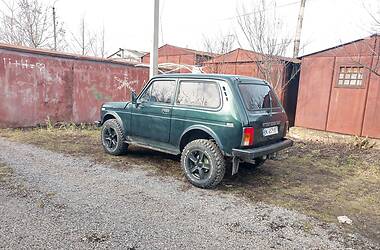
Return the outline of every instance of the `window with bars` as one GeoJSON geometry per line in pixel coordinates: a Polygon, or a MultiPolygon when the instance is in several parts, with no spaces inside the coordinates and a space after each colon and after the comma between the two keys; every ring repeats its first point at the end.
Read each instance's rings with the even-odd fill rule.
{"type": "Polygon", "coordinates": [[[337,83],[338,86],[347,87],[361,87],[363,83],[363,67],[357,66],[341,66],[339,70],[338,82],[337,83]]]}

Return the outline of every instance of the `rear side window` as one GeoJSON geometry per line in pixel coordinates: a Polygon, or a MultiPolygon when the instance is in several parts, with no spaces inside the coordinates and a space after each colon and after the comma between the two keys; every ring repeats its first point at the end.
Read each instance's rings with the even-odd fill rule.
{"type": "Polygon", "coordinates": [[[252,111],[264,109],[276,108],[280,107],[280,106],[276,97],[274,93],[268,85],[254,84],[239,84],[239,89],[246,107],[248,110],[252,111]]]}
{"type": "Polygon", "coordinates": [[[149,102],[168,103],[167,104],[171,103],[174,96],[176,86],[176,82],[174,81],[162,80],[156,80],[158,81],[154,81],[144,93],[141,97],[140,100],[144,102],[144,101],[149,102]]]}
{"type": "Polygon", "coordinates": [[[221,104],[219,87],[218,87],[217,83],[213,82],[191,81],[181,81],[179,87],[179,91],[177,99],[177,104],[182,105],[194,106],[212,108],[218,108],[221,104]]]}

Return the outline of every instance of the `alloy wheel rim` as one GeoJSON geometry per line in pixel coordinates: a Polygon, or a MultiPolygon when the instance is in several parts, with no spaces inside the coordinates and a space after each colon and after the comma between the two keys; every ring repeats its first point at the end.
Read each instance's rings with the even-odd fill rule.
{"type": "Polygon", "coordinates": [[[200,150],[192,150],[189,154],[187,160],[187,167],[191,175],[195,178],[199,180],[202,180],[207,178],[210,172],[211,164],[209,159],[206,154],[200,150]]]}
{"type": "Polygon", "coordinates": [[[106,145],[108,149],[113,150],[116,148],[117,144],[117,140],[118,140],[116,132],[113,128],[107,127],[109,128],[105,128],[104,133],[104,140],[106,145]]]}

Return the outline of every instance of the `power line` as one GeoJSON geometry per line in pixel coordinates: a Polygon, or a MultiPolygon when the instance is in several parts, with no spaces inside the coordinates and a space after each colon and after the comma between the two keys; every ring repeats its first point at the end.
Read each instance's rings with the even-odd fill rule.
{"type": "Polygon", "coordinates": [[[292,2],[285,4],[280,5],[265,9],[261,10],[257,10],[252,12],[245,13],[240,15],[237,15],[232,17],[221,19],[222,20],[230,20],[241,17],[252,15],[257,13],[264,12],[271,10],[273,10],[277,8],[280,8],[292,5],[298,4],[302,1],[294,1],[296,2],[292,2]]]}

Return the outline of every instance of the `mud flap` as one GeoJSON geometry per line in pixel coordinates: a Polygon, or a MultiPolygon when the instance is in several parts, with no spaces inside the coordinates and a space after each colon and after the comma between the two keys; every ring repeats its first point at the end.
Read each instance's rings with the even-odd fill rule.
{"type": "Polygon", "coordinates": [[[237,174],[239,169],[239,165],[241,161],[238,157],[234,156],[232,160],[232,171],[231,175],[233,175],[237,174]]]}

